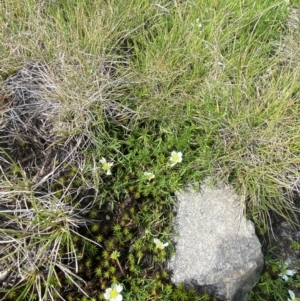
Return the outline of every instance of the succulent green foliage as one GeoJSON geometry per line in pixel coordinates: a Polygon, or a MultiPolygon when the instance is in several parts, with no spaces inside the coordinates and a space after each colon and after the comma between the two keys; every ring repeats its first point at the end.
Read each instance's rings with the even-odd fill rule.
{"type": "Polygon", "coordinates": [[[300,250],[300,243],[297,241],[292,241],[291,246],[293,250],[298,251],[300,250]]]}
{"type": "Polygon", "coordinates": [[[285,262],[280,259],[276,259],[276,254],[273,249],[269,249],[266,259],[264,269],[262,273],[258,282],[249,296],[246,300],[248,301],[257,300],[261,301],[282,300],[287,300],[289,296],[289,290],[293,291],[298,289],[300,284],[298,275],[294,274],[285,279],[282,276],[290,266],[285,262]]]}

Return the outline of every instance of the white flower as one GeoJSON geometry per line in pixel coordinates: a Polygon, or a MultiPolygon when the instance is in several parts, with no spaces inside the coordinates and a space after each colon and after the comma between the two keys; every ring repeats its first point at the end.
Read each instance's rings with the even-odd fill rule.
{"type": "Polygon", "coordinates": [[[104,297],[106,300],[113,301],[122,301],[123,298],[121,294],[119,293],[123,290],[123,286],[119,284],[113,284],[111,288],[107,288],[105,292],[104,297]]]}
{"type": "Polygon", "coordinates": [[[289,290],[288,291],[290,296],[291,297],[286,300],[289,301],[295,301],[300,300],[298,297],[297,299],[293,291],[289,290]]]}
{"type": "Polygon", "coordinates": [[[289,294],[291,298],[292,299],[288,298],[288,301],[292,301],[295,300],[295,295],[293,291],[289,290],[288,289],[289,294]]]}
{"type": "Polygon", "coordinates": [[[192,22],[191,26],[193,29],[196,25],[198,28],[199,30],[200,28],[200,31],[203,26],[199,18],[197,18],[195,24],[193,23],[192,22]]]}
{"type": "Polygon", "coordinates": [[[102,163],[102,167],[104,171],[105,171],[107,175],[111,175],[111,168],[113,165],[113,163],[111,162],[107,162],[105,158],[103,156],[102,159],[101,158],[100,163],[102,163]]]}
{"type": "Polygon", "coordinates": [[[164,243],[159,240],[160,239],[154,238],[154,242],[156,246],[156,248],[163,250],[164,248],[168,246],[168,243],[164,243]]]}
{"type": "Polygon", "coordinates": [[[151,172],[144,172],[144,175],[148,181],[149,181],[155,178],[155,175],[151,172]]]}
{"type": "Polygon", "coordinates": [[[295,276],[293,275],[295,274],[293,270],[291,270],[287,269],[287,268],[289,264],[286,260],[283,265],[282,267],[281,265],[281,272],[278,276],[282,278],[283,280],[288,281],[289,277],[295,276]]]}
{"type": "Polygon", "coordinates": [[[171,163],[170,162],[171,166],[177,165],[175,164],[182,162],[182,153],[180,152],[173,151],[172,150],[171,155],[170,159],[169,159],[171,163]]]}
{"type": "Polygon", "coordinates": [[[202,23],[201,23],[199,18],[197,18],[196,21],[198,27],[201,28],[202,28],[202,23]]]}

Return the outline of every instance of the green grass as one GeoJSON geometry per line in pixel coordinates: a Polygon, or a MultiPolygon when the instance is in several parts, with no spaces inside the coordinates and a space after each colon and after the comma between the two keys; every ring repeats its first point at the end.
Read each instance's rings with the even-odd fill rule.
{"type": "MultiPolygon", "coordinates": [[[[182,287],[175,288],[170,283],[166,268],[167,259],[176,251],[171,244],[174,192],[183,189],[186,184],[200,181],[208,177],[231,184],[241,196],[245,212],[262,233],[269,231],[270,212],[274,211],[292,222],[294,214],[292,194],[299,192],[300,126],[299,121],[300,107],[298,99],[300,73],[297,52],[300,31],[291,29],[296,23],[289,8],[300,8],[295,1],[263,0],[168,1],[128,0],[121,1],[63,0],[2,0],[0,7],[0,115],[1,129],[0,139],[1,177],[0,202],[4,223],[1,227],[1,239],[7,242],[2,253],[2,264],[13,265],[10,272],[15,278],[15,285],[3,287],[0,294],[12,300],[47,300],[52,296],[54,300],[103,300],[103,294],[112,282],[124,284],[123,296],[125,300],[210,300],[209,296],[188,292],[182,287]],[[33,107],[19,120],[20,108],[14,99],[21,101],[26,89],[36,92],[34,97],[42,104],[33,107]],[[169,158],[173,150],[183,152],[183,161],[171,168],[169,158]],[[154,237],[170,243],[163,251],[154,247],[154,237]],[[100,162],[102,158],[114,163],[108,176],[100,162]],[[152,172],[156,177],[148,182],[143,172],[152,172]],[[37,249],[41,250],[36,258],[28,256],[37,249]],[[27,160],[26,156],[31,150],[36,154],[27,160]],[[39,115],[45,120],[42,127],[39,115]],[[119,258],[110,257],[118,252],[119,258]],[[52,249],[50,260],[46,259],[52,249]]],[[[250,300],[287,300],[288,289],[298,286],[299,279],[286,283],[279,279],[274,269],[266,271],[257,287],[269,287],[263,297],[259,288],[254,289],[250,300]]]]}

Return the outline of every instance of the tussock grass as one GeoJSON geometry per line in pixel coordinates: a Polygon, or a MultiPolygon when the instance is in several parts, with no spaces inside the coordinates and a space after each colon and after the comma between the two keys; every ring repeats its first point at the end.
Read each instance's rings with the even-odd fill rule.
{"type": "Polygon", "coordinates": [[[184,188],[185,183],[201,181],[206,175],[232,184],[240,195],[245,212],[262,232],[266,231],[274,211],[297,225],[296,213],[300,187],[299,166],[300,152],[298,84],[299,80],[298,46],[299,36],[299,8],[297,4],[274,0],[254,1],[156,1],[95,1],[89,0],[17,1],[3,0],[0,7],[0,160],[1,164],[0,193],[3,250],[1,262],[6,283],[1,285],[3,290],[24,284],[24,289],[9,290],[7,297],[12,299],[22,291],[21,298],[45,300],[60,298],[62,283],[67,280],[68,297],[71,301],[79,288],[78,298],[85,298],[82,287],[87,286],[90,297],[104,299],[102,293],[110,282],[123,282],[128,290],[124,290],[124,298],[168,300],[190,298],[204,300],[205,296],[198,296],[171,287],[164,272],[167,253],[154,253],[151,236],[169,238],[173,191],[184,188]],[[172,170],[168,165],[169,155],[174,150],[183,152],[183,162],[172,170]],[[103,157],[114,163],[111,176],[105,175],[100,163],[103,157]],[[83,247],[88,240],[103,244],[96,256],[92,247],[83,247]],[[118,262],[108,256],[115,249],[122,251],[118,262]],[[149,171],[155,174],[154,180],[146,182],[142,174],[149,171]],[[87,222],[98,217],[98,227],[87,222]],[[67,258],[60,254],[61,250],[67,250],[67,258]],[[94,264],[88,259],[95,255],[94,264]],[[15,265],[8,271],[6,265],[15,265]]]}

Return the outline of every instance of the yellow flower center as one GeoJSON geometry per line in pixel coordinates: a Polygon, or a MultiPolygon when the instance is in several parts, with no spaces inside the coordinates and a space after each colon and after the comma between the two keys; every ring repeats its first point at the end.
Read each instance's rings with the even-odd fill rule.
{"type": "Polygon", "coordinates": [[[118,293],[116,289],[112,289],[112,291],[110,293],[110,298],[116,298],[118,295],[118,293]]]}
{"type": "Polygon", "coordinates": [[[103,168],[106,172],[107,171],[111,168],[110,167],[109,163],[105,163],[107,162],[103,163],[103,168]]]}
{"type": "Polygon", "coordinates": [[[180,158],[178,154],[173,155],[173,158],[172,158],[174,162],[179,162],[180,158]]]}
{"type": "Polygon", "coordinates": [[[157,243],[157,248],[162,249],[164,248],[164,246],[162,242],[158,242],[160,243],[157,243]]]}

